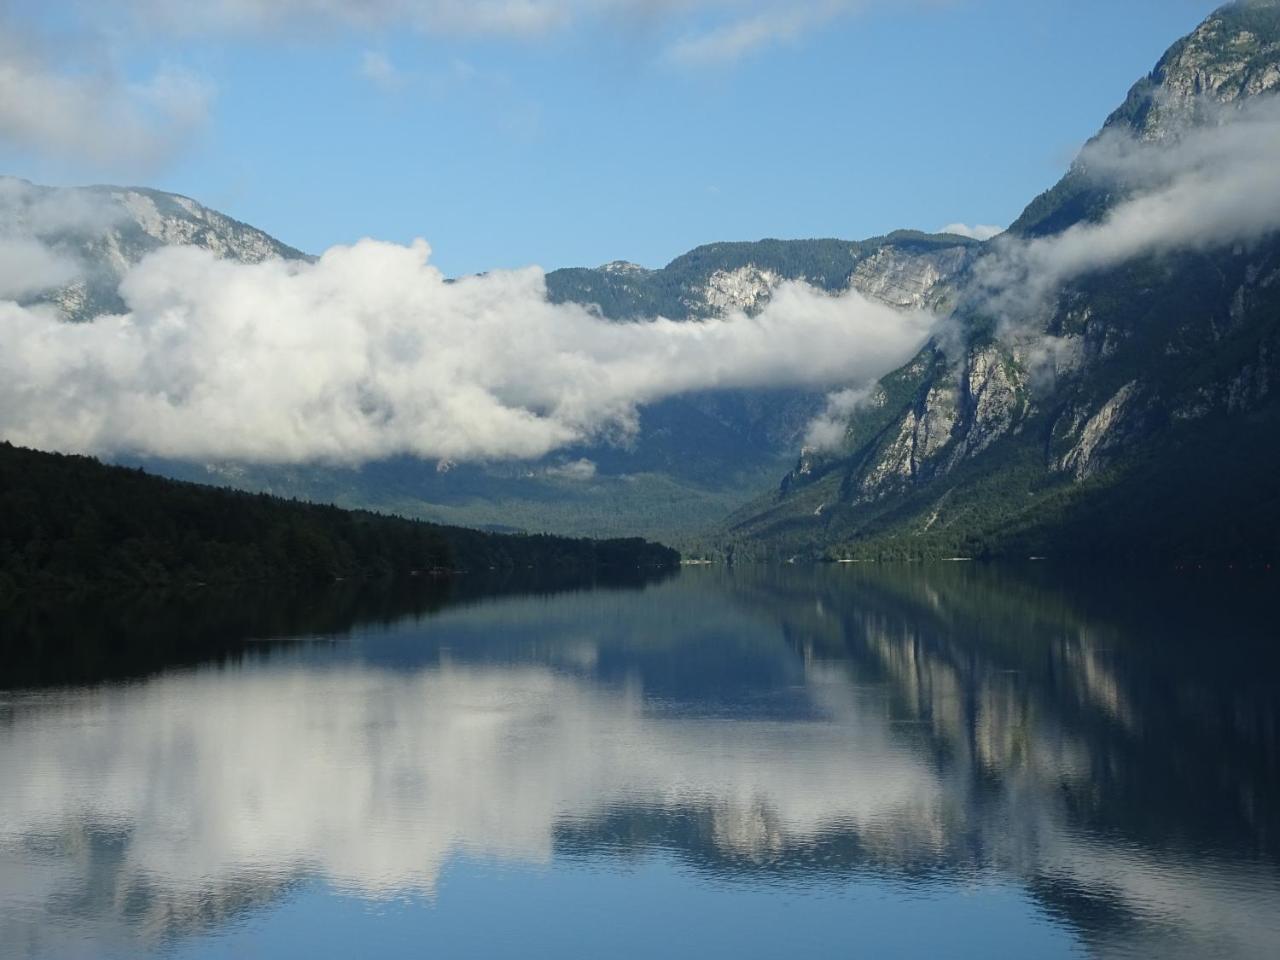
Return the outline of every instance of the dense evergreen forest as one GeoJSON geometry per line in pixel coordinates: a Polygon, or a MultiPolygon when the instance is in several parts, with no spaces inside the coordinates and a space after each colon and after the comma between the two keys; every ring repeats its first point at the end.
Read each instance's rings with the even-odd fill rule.
{"type": "Polygon", "coordinates": [[[0,594],[27,588],[75,588],[96,585],[167,585],[329,580],[417,573],[432,574],[530,569],[572,571],[591,576],[602,570],[673,567],[680,561],[675,550],[638,539],[595,541],[540,535],[501,535],[204,486],[159,478],[138,470],[105,465],[92,458],[43,453],[0,443],[0,594]]]}

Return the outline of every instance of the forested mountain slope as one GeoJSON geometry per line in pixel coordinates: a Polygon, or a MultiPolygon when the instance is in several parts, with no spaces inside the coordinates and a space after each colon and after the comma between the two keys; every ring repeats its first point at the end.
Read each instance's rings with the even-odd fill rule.
{"type": "Polygon", "coordinates": [[[77,588],[111,585],[138,586],[321,580],[412,574],[483,573],[496,569],[567,571],[589,576],[601,571],[675,567],[680,559],[675,550],[638,540],[590,541],[547,536],[503,536],[173,481],[79,457],[35,452],[0,442],[0,594],[27,588],[77,588]]]}

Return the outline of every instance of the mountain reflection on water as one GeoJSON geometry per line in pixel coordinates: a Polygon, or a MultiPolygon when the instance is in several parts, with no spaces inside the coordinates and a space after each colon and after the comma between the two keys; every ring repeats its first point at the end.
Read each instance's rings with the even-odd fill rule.
{"type": "MultiPolygon", "coordinates": [[[[450,865],[465,862],[535,868],[549,890],[576,868],[622,877],[627,896],[609,907],[625,914],[643,863],[668,864],[665,882],[715,888],[732,900],[764,893],[796,899],[874,888],[895,901],[921,896],[915,922],[928,926],[938,890],[1014,889],[1067,955],[1273,957],[1280,951],[1280,707],[1269,580],[1066,579],[1058,571],[934,565],[692,572],[649,586],[475,599],[421,591],[305,604],[263,620],[251,605],[221,605],[278,636],[346,632],[322,641],[228,647],[214,661],[166,670],[142,657],[127,682],[51,687],[47,665],[20,673],[25,688],[0,695],[0,956],[127,956],[154,949],[189,948],[305,896],[377,901],[411,898],[436,917],[448,913],[450,865]]],[[[128,622],[96,612],[81,627],[84,648],[128,622]]],[[[652,943],[617,943],[616,955],[652,955],[652,943]]],[[[180,638],[183,619],[149,618],[180,638]]],[[[815,952],[845,953],[818,935],[815,952]]],[[[227,639],[227,624],[199,635],[227,639]]]]}

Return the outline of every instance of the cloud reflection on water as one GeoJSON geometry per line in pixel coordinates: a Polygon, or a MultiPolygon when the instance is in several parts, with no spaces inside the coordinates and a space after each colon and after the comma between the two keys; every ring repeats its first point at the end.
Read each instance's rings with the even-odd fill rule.
{"type": "MultiPolygon", "coordinates": [[[[434,895],[442,869],[457,856],[554,867],[560,857],[613,858],[666,849],[706,875],[750,883],[830,883],[857,876],[924,885],[1014,880],[1102,955],[1158,947],[1166,955],[1266,956],[1279,940],[1280,892],[1274,857],[1244,850],[1224,824],[1205,823],[1176,789],[1148,811],[1152,822],[1186,826],[1189,840],[1138,834],[1122,764],[1137,739],[1170,716],[1114,654],[1115,630],[1052,608],[1046,617],[988,603],[986,638],[967,632],[965,606],[974,585],[931,574],[891,587],[875,581],[850,591],[824,575],[765,585],[690,577],[642,594],[600,593],[484,602],[348,644],[280,650],[265,660],[171,673],[141,683],[16,696],[0,734],[0,941],[21,946],[17,956],[53,953],[69,929],[106,941],[147,942],[220,924],[238,909],[286,896],[289,886],[316,877],[358,896],[434,895]],[[1000,631],[1020,621],[1035,642],[1022,645],[1000,631]]],[[[1216,795],[1268,795],[1258,756],[1216,795]]],[[[1139,776],[1155,780],[1164,760],[1154,748],[1139,776]]],[[[1207,696],[1190,677],[1186,702],[1207,696]]],[[[1217,775],[1230,774],[1233,751],[1226,749],[1217,775]]]]}

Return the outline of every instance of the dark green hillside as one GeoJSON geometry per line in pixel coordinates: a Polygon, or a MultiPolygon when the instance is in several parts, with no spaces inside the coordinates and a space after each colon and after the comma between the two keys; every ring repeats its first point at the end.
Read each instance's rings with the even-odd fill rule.
{"type": "Polygon", "coordinates": [[[136,470],[107,466],[90,458],[41,453],[0,443],[0,592],[27,587],[75,587],[103,584],[157,585],[372,577],[421,571],[450,572],[529,568],[573,570],[589,575],[600,569],[674,566],[680,557],[671,549],[639,540],[590,541],[547,536],[499,535],[208,487],[158,478],[136,470]]]}

